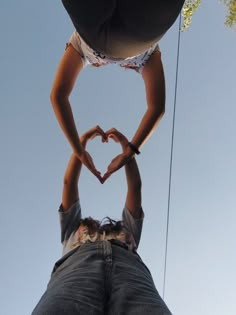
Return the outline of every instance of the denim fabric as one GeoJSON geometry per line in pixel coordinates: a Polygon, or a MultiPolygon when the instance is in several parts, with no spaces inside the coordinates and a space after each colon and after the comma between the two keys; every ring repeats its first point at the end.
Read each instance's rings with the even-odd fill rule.
{"type": "Polygon", "coordinates": [[[169,315],[171,314],[164,302],[159,295],[154,284],[150,273],[148,269],[137,254],[125,248],[123,244],[118,241],[97,241],[97,242],[84,244],[67,256],[58,261],[50,280],[46,291],[33,311],[32,315],[106,315],[143,315],[147,314],[158,315],[169,315]]]}
{"type": "Polygon", "coordinates": [[[175,21],[181,10],[184,0],[131,0],[127,1],[123,0],[101,0],[97,1],[91,0],[62,0],[63,4],[71,19],[77,31],[80,35],[92,49],[111,57],[118,58],[128,58],[142,53],[159,40],[175,21]]]}

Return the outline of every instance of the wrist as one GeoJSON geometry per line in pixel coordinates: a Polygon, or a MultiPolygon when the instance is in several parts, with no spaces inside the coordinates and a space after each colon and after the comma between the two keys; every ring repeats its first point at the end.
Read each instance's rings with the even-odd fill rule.
{"type": "Polygon", "coordinates": [[[81,145],[80,152],[83,152],[86,146],[87,142],[87,138],[86,137],[82,135],[80,138],[80,143],[81,145]]]}
{"type": "Polygon", "coordinates": [[[128,157],[130,158],[134,157],[135,154],[128,144],[128,143],[124,146],[123,151],[123,153],[128,157]]]}
{"type": "Polygon", "coordinates": [[[81,147],[78,151],[78,149],[74,151],[74,152],[79,159],[80,159],[83,154],[84,154],[85,150],[85,146],[82,145],[82,141],[81,143],[81,147]]]}
{"type": "Polygon", "coordinates": [[[86,140],[81,140],[81,146],[82,148],[80,150],[81,154],[83,152],[86,146],[87,142],[86,140]]]}
{"type": "Polygon", "coordinates": [[[127,144],[130,149],[133,153],[134,154],[135,154],[139,155],[140,153],[139,149],[131,142],[127,142],[129,143],[127,144]]]}

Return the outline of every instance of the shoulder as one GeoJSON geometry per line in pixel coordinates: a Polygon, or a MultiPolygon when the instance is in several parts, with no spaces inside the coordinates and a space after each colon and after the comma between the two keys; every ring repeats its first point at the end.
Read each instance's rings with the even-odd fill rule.
{"type": "Polygon", "coordinates": [[[59,209],[59,213],[61,230],[61,241],[68,240],[68,239],[73,231],[74,232],[79,226],[81,218],[81,208],[79,200],[78,200],[68,209],[64,209],[61,204],[59,209]]]}
{"type": "Polygon", "coordinates": [[[81,39],[77,31],[74,31],[70,37],[66,45],[66,49],[69,47],[67,46],[72,46],[74,50],[78,53],[82,60],[83,64],[83,66],[85,66],[87,65],[87,61],[84,54],[81,42],[81,39]]]}

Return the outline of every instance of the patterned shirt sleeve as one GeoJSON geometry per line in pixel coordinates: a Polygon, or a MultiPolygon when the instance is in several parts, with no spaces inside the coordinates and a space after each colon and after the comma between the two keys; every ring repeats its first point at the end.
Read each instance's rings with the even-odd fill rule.
{"type": "Polygon", "coordinates": [[[123,223],[128,230],[129,234],[129,241],[132,245],[132,247],[135,251],[137,249],[140,241],[142,230],[144,215],[143,209],[141,209],[141,218],[139,219],[134,218],[128,209],[125,207],[123,210],[122,217],[123,223]]]}
{"type": "Polygon", "coordinates": [[[74,233],[78,228],[80,224],[81,216],[81,208],[79,200],[77,200],[68,210],[64,210],[62,206],[63,205],[60,205],[59,212],[60,223],[61,231],[61,242],[63,243],[68,240],[72,233],[74,233]]]}

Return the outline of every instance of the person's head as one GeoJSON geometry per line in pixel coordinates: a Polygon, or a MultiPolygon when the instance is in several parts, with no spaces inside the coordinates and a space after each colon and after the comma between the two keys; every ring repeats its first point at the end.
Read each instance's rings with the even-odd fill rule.
{"type": "Polygon", "coordinates": [[[110,218],[111,217],[106,217],[101,221],[96,220],[91,217],[86,217],[88,218],[81,219],[79,229],[81,232],[85,230],[85,229],[89,231],[88,232],[89,234],[93,234],[97,232],[100,234],[102,234],[105,232],[106,235],[110,233],[120,233],[124,228],[122,221],[117,221],[110,218]]]}
{"type": "Polygon", "coordinates": [[[88,218],[81,219],[80,222],[80,228],[81,226],[83,227],[87,227],[89,231],[89,232],[93,234],[94,233],[99,229],[100,225],[100,221],[96,220],[95,220],[91,217],[86,217],[88,218]]]}
{"type": "Polygon", "coordinates": [[[105,217],[100,224],[99,231],[102,234],[104,231],[106,234],[113,233],[118,233],[122,231],[123,227],[122,221],[118,221],[114,220],[109,217],[105,217]]]}

